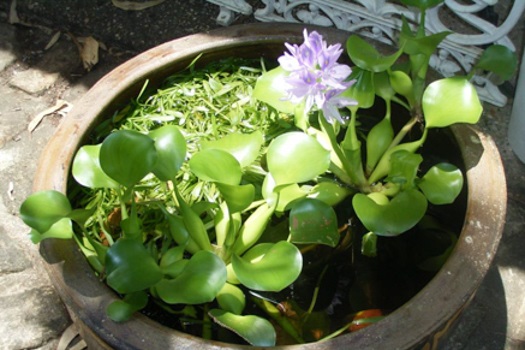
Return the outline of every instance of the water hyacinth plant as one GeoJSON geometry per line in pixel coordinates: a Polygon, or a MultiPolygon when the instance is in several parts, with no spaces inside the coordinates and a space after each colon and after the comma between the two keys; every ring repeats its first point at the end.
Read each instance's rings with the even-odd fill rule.
{"type": "MultiPolygon", "coordinates": [[[[419,225],[447,238],[445,248],[419,259],[417,269],[436,271],[453,248],[455,235],[434,222],[428,212],[429,207],[453,203],[463,188],[463,175],[457,166],[447,162],[429,165],[422,172],[423,157],[419,152],[431,129],[444,128],[456,123],[477,123],[483,110],[469,75],[443,78],[427,84],[430,56],[448,33],[427,36],[424,32],[424,9],[441,1],[404,1],[422,10],[420,28],[413,32],[408,22],[403,23],[398,50],[385,56],[360,37],[352,34],[344,47],[338,44],[329,45],[318,32],[305,30],[303,44],[287,43],[275,69],[255,68],[244,62],[221,61],[199,70],[192,64],[187,70],[167,79],[165,87],[148,96],[143,90],[135,101],[109,119],[114,124],[99,125],[100,138],[78,150],[72,165],[72,176],[77,184],[68,195],[52,190],[34,193],[23,202],[19,214],[31,229],[30,237],[36,244],[44,239],[74,239],[97,274],[123,298],[109,305],[107,312],[112,321],[122,322],[152,304],[179,319],[179,328],[207,339],[232,340],[231,335],[223,336],[225,328],[252,346],[272,346],[278,343],[300,343],[327,339],[380,320],[386,314],[381,310],[354,309],[337,322],[326,320],[342,297],[333,295],[333,302],[320,312],[320,295],[327,289],[322,284],[332,267],[353,263],[347,254],[357,234],[347,227],[364,227],[358,251],[365,257],[380,257],[379,240],[402,236],[419,225]],[[384,112],[369,130],[364,130],[366,112],[380,99],[384,112]],[[308,283],[313,286],[304,300],[294,299],[308,283]],[[351,65],[341,62],[345,47],[351,65]],[[400,127],[395,123],[406,116],[400,127]],[[308,273],[316,278],[303,278],[308,273]]],[[[515,58],[501,46],[490,47],[473,69],[493,70],[506,79],[514,72],[515,58]]]]}

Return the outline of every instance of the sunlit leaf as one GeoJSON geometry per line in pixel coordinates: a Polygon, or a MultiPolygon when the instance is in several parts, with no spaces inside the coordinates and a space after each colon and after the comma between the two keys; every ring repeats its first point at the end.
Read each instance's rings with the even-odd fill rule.
{"type": "Polygon", "coordinates": [[[136,131],[126,130],[120,130],[109,135],[103,142],[100,151],[100,164],[104,172],[119,183],[129,188],[133,186],[149,173],[151,172],[157,160],[157,155],[153,139],[136,131]]]}
{"type": "Polygon", "coordinates": [[[237,185],[241,182],[242,173],[241,166],[235,157],[226,151],[217,149],[205,149],[193,155],[189,162],[191,171],[202,180],[207,181],[222,183],[230,185],[237,185]]]}
{"type": "Polygon", "coordinates": [[[455,77],[451,78],[446,78],[435,81],[427,86],[423,94],[422,105],[427,129],[428,128],[449,126],[456,123],[468,123],[473,124],[477,123],[481,116],[483,109],[475,88],[468,80],[462,77],[455,77]]]}
{"type": "Polygon", "coordinates": [[[460,169],[453,165],[448,163],[440,163],[428,170],[418,185],[423,192],[430,203],[438,205],[452,203],[460,193],[463,187],[463,175],[460,169]]]}
{"type": "Polygon", "coordinates": [[[203,141],[201,145],[203,149],[211,149],[211,148],[223,150],[233,155],[243,168],[252,164],[256,160],[260,153],[260,150],[264,141],[264,137],[260,131],[256,131],[250,134],[240,133],[235,133],[229,134],[219,140],[207,141],[203,141]]]}
{"type": "Polygon", "coordinates": [[[267,72],[266,72],[259,77],[257,81],[252,95],[259,100],[268,104],[279,111],[286,113],[293,114],[296,107],[296,104],[286,99],[288,96],[288,84],[285,80],[285,78],[289,73],[280,66],[267,72]]]}
{"type": "Polygon", "coordinates": [[[373,127],[368,134],[366,140],[366,168],[368,172],[371,172],[390,145],[394,137],[394,133],[393,128],[391,122],[389,118],[384,118],[373,127]]]}
{"type": "Polygon", "coordinates": [[[185,160],[186,154],[186,141],[178,127],[171,125],[165,125],[150,132],[149,135],[155,142],[155,148],[157,152],[157,160],[152,171],[161,181],[173,180],[185,160]]]}
{"type": "Polygon", "coordinates": [[[353,193],[355,192],[349,188],[340,185],[334,182],[320,182],[310,189],[307,197],[321,201],[332,207],[338,204],[343,200],[353,193]]]}
{"type": "Polygon", "coordinates": [[[72,174],[74,178],[80,185],[92,188],[118,188],[119,184],[105,173],[101,168],[99,158],[101,144],[96,145],[85,145],[78,150],[72,164],[72,174]]]}
{"type": "Polygon", "coordinates": [[[32,229],[29,235],[32,242],[36,244],[47,238],[70,239],[73,237],[74,231],[73,233],[72,223],[69,218],[62,218],[54,223],[49,229],[43,232],[38,231],[34,229],[32,229]]]}
{"type": "Polygon", "coordinates": [[[229,185],[225,184],[217,183],[217,187],[221,193],[224,199],[227,203],[231,212],[239,212],[247,208],[251,204],[254,199],[255,195],[255,188],[252,184],[240,185],[229,185]]]}
{"type": "Polygon", "coordinates": [[[32,194],[25,199],[20,208],[20,215],[25,224],[41,233],[48,231],[55,223],[63,218],[68,216],[72,209],[69,200],[63,193],[53,190],[44,190],[32,194]]]}
{"type": "Polygon", "coordinates": [[[268,205],[273,206],[277,200],[276,212],[284,212],[287,208],[288,204],[292,202],[297,199],[305,197],[308,194],[299,185],[295,183],[288,185],[279,187],[278,191],[274,192],[276,185],[275,181],[270,173],[268,173],[265,178],[263,182],[262,191],[263,198],[267,201],[268,205]]]}
{"type": "Polygon", "coordinates": [[[241,283],[250,289],[264,291],[280,291],[288,286],[296,280],[300,273],[302,268],[302,256],[298,248],[294,245],[284,240],[274,244],[270,243],[262,243],[254,247],[248,251],[241,257],[234,255],[232,259],[232,264],[234,272],[241,283]]]}
{"type": "Polygon", "coordinates": [[[323,147],[316,139],[302,132],[288,132],[274,139],[271,143],[268,149],[267,156],[268,168],[274,179],[277,186],[286,184],[307,182],[328,170],[330,163],[330,152],[323,147]]]}
{"type": "Polygon", "coordinates": [[[417,190],[407,190],[401,192],[397,195],[386,205],[380,205],[366,195],[359,193],[354,196],[352,201],[353,207],[359,219],[368,230],[380,236],[395,236],[405,232],[416,225],[424,215],[426,211],[428,203],[424,195],[417,190]]]}
{"type": "Polygon", "coordinates": [[[125,294],[147,289],[157,283],[163,277],[160,268],[144,246],[138,240],[125,238],[121,238],[112,245],[106,254],[106,262],[107,284],[117,292],[125,294]]]}
{"type": "Polygon", "coordinates": [[[337,217],[333,208],[324,202],[315,199],[306,198],[297,201],[293,203],[290,213],[289,222],[291,238],[292,242],[300,244],[323,244],[334,247],[338,244],[340,237],[338,231],[337,217]]]}
{"type": "Polygon", "coordinates": [[[161,299],[170,304],[200,304],[213,301],[226,282],[226,267],[223,261],[216,255],[212,252],[201,250],[192,256],[180,275],[173,279],[163,279],[155,285],[155,289],[161,299]]]}
{"type": "Polygon", "coordinates": [[[275,345],[276,341],[276,336],[275,331],[271,323],[267,319],[252,315],[242,316],[218,309],[213,309],[208,312],[214,321],[223,327],[233,331],[253,346],[262,347],[270,347],[275,345]]]}

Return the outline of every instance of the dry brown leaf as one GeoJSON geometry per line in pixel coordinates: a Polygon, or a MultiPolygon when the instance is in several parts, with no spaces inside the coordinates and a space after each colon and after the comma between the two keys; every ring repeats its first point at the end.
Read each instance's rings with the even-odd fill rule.
{"type": "Polygon", "coordinates": [[[16,8],[17,4],[17,0],[12,0],[11,2],[8,21],[11,25],[12,24],[20,23],[20,20],[18,16],[16,8]]]}
{"type": "Polygon", "coordinates": [[[90,71],[92,67],[98,63],[99,42],[91,36],[84,38],[79,38],[79,42],[81,42],[80,54],[84,68],[88,71],[90,71]]]}
{"type": "Polygon", "coordinates": [[[124,10],[134,11],[138,11],[143,10],[147,8],[155,6],[165,1],[166,0],[154,0],[143,2],[139,2],[120,0],[112,0],[112,2],[114,6],[124,10]]]}
{"type": "Polygon", "coordinates": [[[61,35],[61,32],[59,31],[57,31],[52,37],[48,43],[45,47],[44,50],[46,50],[46,51],[56,44],[56,43],[59,39],[61,35]]]}
{"type": "Polygon", "coordinates": [[[62,100],[57,100],[55,105],[37,114],[29,124],[27,129],[30,133],[38,126],[45,116],[50,115],[54,113],[57,113],[63,116],[73,107],[69,102],[62,100]]]}

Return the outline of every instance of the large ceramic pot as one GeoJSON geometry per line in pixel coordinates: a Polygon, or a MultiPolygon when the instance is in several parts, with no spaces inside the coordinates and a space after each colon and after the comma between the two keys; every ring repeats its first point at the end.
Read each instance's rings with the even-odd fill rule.
{"type": "MultiPolygon", "coordinates": [[[[390,349],[433,348],[472,298],[488,269],[496,251],[503,229],[506,207],[506,183],[500,157],[493,141],[474,127],[461,125],[450,128],[459,148],[467,180],[467,202],[463,228],[453,253],[439,272],[418,294],[383,320],[360,331],[338,337],[326,342],[301,345],[301,349],[352,349],[386,348],[390,349]]],[[[283,53],[283,42],[302,42],[302,27],[288,24],[257,24],[232,27],[186,37],[166,43],[137,56],[117,68],[103,78],[81,99],[58,129],[42,154],[33,190],[55,189],[66,192],[72,159],[75,152],[83,143],[90,130],[137,94],[146,79],[150,79],[150,86],[160,83],[163,78],[187,66],[197,55],[202,54],[201,63],[228,56],[259,57],[276,57],[283,53]]],[[[118,324],[108,319],[105,313],[106,306],[118,296],[98,279],[72,240],[47,240],[41,243],[40,251],[55,286],[90,348],[147,349],[207,349],[244,348],[241,346],[212,342],[171,330],[139,314],[126,323],[118,324]]],[[[345,41],[348,33],[326,28],[315,28],[330,43],[345,41]]],[[[285,347],[294,350],[300,346],[285,347]]]]}

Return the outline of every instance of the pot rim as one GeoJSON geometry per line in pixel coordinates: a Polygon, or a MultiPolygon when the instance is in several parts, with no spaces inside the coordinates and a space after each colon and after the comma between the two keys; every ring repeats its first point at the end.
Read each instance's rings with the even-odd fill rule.
{"type": "MultiPolygon", "coordinates": [[[[465,166],[468,186],[468,201],[464,225],[453,253],[435,277],[413,298],[381,321],[357,332],[343,335],[326,342],[282,347],[288,349],[329,349],[338,348],[349,342],[359,348],[372,348],[386,339],[390,348],[413,348],[428,340],[410,336],[412,330],[429,335],[431,345],[439,340],[442,331],[448,328],[472,298],[491,264],[503,231],[506,211],[506,183],[502,164],[497,147],[492,139],[474,126],[456,125],[451,130],[460,147],[465,166]]],[[[94,125],[100,116],[108,113],[108,108],[116,100],[123,100],[142,86],[145,79],[154,76],[153,80],[169,71],[173,61],[178,60],[188,63],[200,53],[213,56],[215,51],[232,52],[247,45],[255,48],[264,45],[279,45],[283,51],[283,42],[301,41],[303,28],[315,29],[322,34],[328,42],[343,42],[349,33],[330,28],[280,23],[256,23],[228,27],[176,39],[151,49],[120,65],[97,82],[75,105],[67,117],[59,126],[40,157],[33,187],[33,191],[54,189],[65,193],[74,154],[83,141],[83,137],[94,125]]],[[[139,314],[124,324],[115,324],[105,316],[105,307],[117,297],[106,285],[98,280],[72,240],[44,240],[40,246],[40,251],[55,287],[74,318],[90,328],[111,347],[126,348],[139,348],[145,344],[141,334],[146,334],[158,347],[184,349],[194,349],[211,343],[213,348],[247,348],[243,346],[205,341],[197,337],[169,329],[139,314]],[[120,332],[126,335],[125,343],[114,337],[120,332]]]]}

